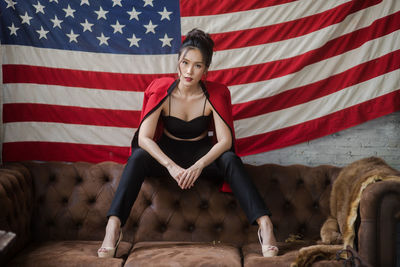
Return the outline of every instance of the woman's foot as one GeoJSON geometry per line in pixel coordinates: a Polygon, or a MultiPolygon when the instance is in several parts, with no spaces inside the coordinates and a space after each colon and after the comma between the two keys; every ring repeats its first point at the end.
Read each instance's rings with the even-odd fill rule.
{"type": "Polygon", "coordinates": [[[259,225],[258,234],[259,240],[262,248],[262,252],[264,257],[272,257],[277,255],[279,251],[278,247],[276,245],[276,240],[273,231],[273,226],[268,216],[262,216],[264,217],[260,217],[257,221],[259,225]]]}
{"type": "Polygon", "coordinates": [[[104,239],[102,244],[98,251],[98,257],[104,258],[107,257],[114,257],[119,244],[122,238],[122,233],[120,229],[120,221],[118,217],[112,216],[111,216],[108,221],[106,228],[106,231],[104,239]]]}

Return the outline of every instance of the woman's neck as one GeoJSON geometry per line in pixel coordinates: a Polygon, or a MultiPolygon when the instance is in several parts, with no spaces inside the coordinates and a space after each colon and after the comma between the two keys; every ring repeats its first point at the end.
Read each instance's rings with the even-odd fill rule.
{"type": "Polygon", "coordinates": [[[199,83],[195,85],[191,86],[187,86],[181,85],[183,84],[179,82],[177,86],[178,93],[182,96],[184,97],[188,97],[192,96],[197,95],[202,91],[199,83]]]}

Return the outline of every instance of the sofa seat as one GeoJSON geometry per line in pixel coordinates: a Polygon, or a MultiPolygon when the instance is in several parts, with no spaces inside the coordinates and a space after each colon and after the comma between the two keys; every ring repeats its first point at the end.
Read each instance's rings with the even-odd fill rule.
{"type": "Polygon", "coordinates": [[[247,267],[268,266],[283,266],[287,267],[296,259],[299,249],[305,246],[313,245],[317,242],[313,241],[298,241],[296,242],[278,242],[277,245],[279,248],[279,252],[277,257],[272,257],[266,258],[262,256],[261,247],[259,243],[251,243],[247,244],[242,247],[242,252],[244,260],[243,266],[247,267]]]}
{"type": "Polygon", "coordinates": [[[97,257],[97,250],[101,245],[101,241],[86,241],[74,240],[72,241],[50,241],[42,243],[32,243],[22,251],[10,262],[8,266],[30,266],[34,267],[41,266],[55,267],[64,266],[83,266],[87,267],[92,266],[107,266],[118,267],[123,266],[124,261],[133,245],[127,242],[121,242],[117,251],[117,257],[113,258],[101,259],[97,257]]]}
{"type": "Polygon", "coordinates": [[[242,266],[240,250],[237,246],[227,244],[200,242],[167,242],[138,242],[133,248],[124,266],[128,267],[161,266],[193,267],[200,266],[238,267],[242,266]]]}

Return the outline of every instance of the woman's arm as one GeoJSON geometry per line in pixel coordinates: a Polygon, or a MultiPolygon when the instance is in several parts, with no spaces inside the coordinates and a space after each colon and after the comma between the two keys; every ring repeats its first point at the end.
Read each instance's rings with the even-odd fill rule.
{"type": "Polygon", "coordinates": [[[162,105],[146,118],[141,124],[138,139],[138,143],[141,148],[145,150],[162,165],[167,168],[172,177],[179,183],[181,174],[184,172],[184,169],[179,166],[166,155],[160,148],[157,143],[153,140],[156,129],[158,122],[158,120],[162,110],[162,105]]]}
{"type": "Polygon", "coordinates": [[[179,185],[182,189],[186,189],[192,187],[197,179],[200,175],[203,169],[217,159],[223,153],[227,151],[231,148],[232,144],[232,135],[230,129],[214,109],[212,108],[213,112],[213,116],[216,133],[217,139],[217,143],[210,149],[208,153],[201,158],[194,164],[183,173],[180,178],[179,185]]]}

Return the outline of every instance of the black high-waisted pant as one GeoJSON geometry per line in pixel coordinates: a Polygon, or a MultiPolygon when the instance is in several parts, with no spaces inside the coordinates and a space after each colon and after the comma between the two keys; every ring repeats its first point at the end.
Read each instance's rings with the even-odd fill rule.
{"type": "MultiPolygon", "coordinates": [[[[147,152],[140,148],[135,148],[130,156],[122,174],[122,176],[107,216],[116,216],[120,219],[122,227],[128,218],[133,204],[137,197],[145,177],[152,176],[169,176],[167,169],[158,162],[147,152]]],[[[256,225],[256,219],[264,215],[272,215],[266,207],[257,190],[245,170],[241,160],[232,150],[224,153],[211,164],[203,169],[202,175],[209,173],[217,173],[227,181],[231,188],[240,205],[245,212],[250,223],[256,225]]],[[[158,144],[165,154],[169,156],[173,161],[183,168],[188,168],[209,151],[212,146],[209,136],[197,141],[181,141],[175,140],[163,135],[158,144]]]]}

